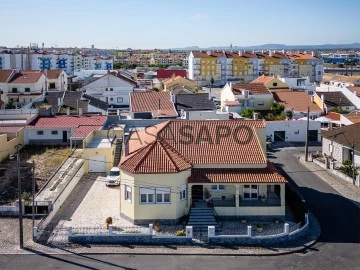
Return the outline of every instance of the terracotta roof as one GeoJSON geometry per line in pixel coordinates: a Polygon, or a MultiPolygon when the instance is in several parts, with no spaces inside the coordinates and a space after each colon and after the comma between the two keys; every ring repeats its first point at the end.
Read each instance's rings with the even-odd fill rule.
{"type": "Polygon", "coordinates": [[[360,86],[350,86],[352,87],[347,87],[347,89],[348,89],[355,94],[356,91],[356,94],[359,98],[360,96],[360,86]]]}
{"type": "Polygon", "coordinates": [[[163,84],[166,85],[173,82],[178,80],[180,79],[184,79],[190,82],[191,84],[192,82],[195,86],[197,85],[196,82],[187,78],[185,78],[181,76],[175,76],[177,77],[169,78],[163,81],[163,84]]]}
{"type": "Polygon", "coordinates": [[[275,78],[273,77],[263,75],[259,77],[251,82],[252,83],[260,83],[264,84],[269,82],[273,79],[275,78]]]}
{"type": "Polygon", "coordinates": [[[241,104],[237,101],[228,101],[228,100],[224,102],[226,106],[233,107],[239,106],[241,104]]]}
{"type": "Polygon", "coordinates": [[[286,109],[292,109],[296,112],[307,112],[307,109],[309,105],[310,107],[310,112],[322,112],[322,109],[315,103],[311,102],[311,98],[306,92],[300,91],[289,91],[285,92],[273,92],[273,96],[275,101],[285,106],[286,109]]]}
{"type": "Polygon", "coordinates": [[[215,56],[208,55],[207,52],[201,51],[192,51],[193,54],[195,58],[205,58],[213,57],[215,56]]]}
{"type": "Polygon", "coordinates": [[[325,114],[326,117],[334,121],[340,121],[340,114],[338,113],[333,112],[329,112],[326,116],[325,114]]]}
{"type": "Polygon", "coordinates": [[[123,159],[121,164],[121,168],[133,173],[174,173],[185,170],[191,168],[190,162],[178,152],[163,140],[157,140],[142,148],[138,151],[128,156],[123,159]]]}
{"type": "Polygon", "coordinates": [[[296,60],[297,59],[304,60],[315,59],[319,59],[309,54],[304,53],[300,52],[298,53],[287,53],[287,54],[290,59],[296,60]]]}
{"type": "Polygon", "coordinates": [[[248,90],[251,95],[272,94],[271,93],[264,83],[237,83],[236,84],[232,84],[232,88],[234,95],[238,95],[241,94],[241,89],[248,90]]]}
{"type": "Polygon", "coordinates": [[[76,138],[83,138],[87,137],[90,133],[96,130],[99,130],[103,127],[101,126],[82,126],[82,125],[77,128],[76,128],[71,137],[76,138]]]}
{"type": "Polygon", "coordinates": [[[360,123],[360,111],[354,111],[348,114],[347,114],[342,115],[345,117],[353,123],[355,124],[356,123],[360,123]]]}
{"type": "Polygon", "coordinates": [[[353,147],[352,146],[353,141],[354,143],[355,149],[360,152],[360,122],[358,123],[347,126],[345,126],[327,131],[322,132],[321,135],[326,138],[332,141],[334,141],[340,144],[349,148],[353,147]]]}
{"type": "Polygon", "coordinates": [[[333,91],[329,92],[318,92],[319,95],[323,95],[325,100],[325,104],[328,106],[335,107],[350,106],[354,106],[354,104],[340,91],[333,91]]]}
{"type": "Polygon", "coordinates": [[[151,112],[154,117],[162,117],[160,118],[169,117],[177,117],[178,115],[175,109],[174,105],[172,101],[170,92],[131,92],[130,95],[130,107],[131,112],[151,112]]]}
{"type": "Polygon", "coordinates": [[[354,76],[338,75],[328,74],[324,74],[323,76],[323,80],[324,82],[337,81],[351,83],[353,83],[357,81],[360,81],[360,76],[354,76]]]}
{"type": "Polygon", "coordinates": [[[57,70],[49,70],[43,71],[43,74],[49,79],[58,79],[62,71],[63,70],[59,70],[59,69],[57,70]]]}
{"type": "Polygon", "coordinates": [[[23,126],[0,126],[0,134],[16,133],[24,128],[23,126]]]}
{"type": "Polygon", "coordinates": [[[36,119],[29,125],[25,128],[67,128],[83,126],[103,126],[107,119],[107,117],[105,116],[87,116],[81,115],[83,116],[61,116],[43,117],[39,117],[36,119]]]}
{"type": "Polygon", "coordinates": [[[0,70],[0,83],[7,83],[10,78],[11,74],[12,74],[13,70],[0,70]]]}
{"type": "Polygon", "coordinates": [[[286,183],[287,181],[274,167],[269,161],[267,168],[232,168],[228,169],[224,168],[192,168],[191,175],[188,180],[188,183],[286,183]]]}
{"type": "Polygon", "coordinates": [[[255,131],[256,128],[265,128],[265,121],[237,121],[219,120],[215,121],[211,120],[193,120],[174,120],[165,122],[161,124],[133,134],[129,141],[129,156],[124,157],[121,161],[120,167],[126,170],[135,170],[126,166],[126,164],[138,164],[137,170],[143,173],[157,173],[158,168],[166,165],[156,164],[164,159],[153,155],[151,157],[154,162],[147,161],[146,163],[142,163],[142,159],[148,158],[144,155],[150,150],[150,145],[158,147],[162,145],[168,145],[177,156],[183,157],[186,162],[192,164],[266,164],[266,157],[255,131]],[[223,134],[226,130],[230,131],[230,136],[220,136],[216,134],[223,134]]]}
{"type": "Polygon", "coordinates": [[[38,82],[43,73],[39,72],[31,72],[21,71],[19,72],[13,76],[9,83],[18,84],[34,84],[38,82]]]}

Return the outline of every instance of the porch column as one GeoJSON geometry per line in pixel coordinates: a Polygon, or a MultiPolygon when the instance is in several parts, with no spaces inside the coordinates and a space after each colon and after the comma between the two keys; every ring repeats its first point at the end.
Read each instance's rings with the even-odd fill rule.
{"type": "Polygon", "coordinates": [[[285,184],[280,184],[280,193],[281,207],[281,211],[282,215],[285,215],[285,184]]]}
{"type": "Polygon", "coordinates": [[[240,214],[239,199],[240,191],[240,187],[239,185],[235,185],[235,197],[236,211],[236,215],[239,216],[240,214]]]}
{"type": "Polygon", "coordinates": [[[191,200],[192,196],[192,185],[190,184],[189,183],[187,187],[188,189],[187,195],[188,193],[187,199],[188,205],[187,205],[188,207],[186,208],[190,209],[192,205],[191,204],[192,198],[191,200]]]}

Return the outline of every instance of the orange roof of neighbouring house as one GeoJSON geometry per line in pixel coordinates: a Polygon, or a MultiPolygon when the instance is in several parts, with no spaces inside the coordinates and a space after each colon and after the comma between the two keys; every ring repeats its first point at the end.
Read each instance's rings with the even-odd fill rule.
{"type": "Polygon", "coordinates": [[[59,116],[43,117],[39,117],[25,128],[72,128],[70,127],[76,128],[80,126],[103,126],[107,119],[107,116],[94,116],[96,115],[88,116],[83,115],[81,116],[59,116]]]}
{"type": "Polygon", "coordinates": [[[57,69],[59,70],[49,70],[43,71],[43,74],[49,79],[58,79],[62,71],[63,70],[57,69]]]}
{"type": "Polygon", "coordinates": [[[251,82],[252,83],[260,83],[264,84],[269,82],[273,79],[275,78],[273,77],[263,75],[259,77],[251,82]]]}
{"type": "Polygon", "coordinates": [[[338,113],[332,112],[330,112],[326,115],[324,116],[334,121],[340,121],[340,114],[338,113]]]}
{"type": "Polygon", "coordinates": [[[77,127],[73,133],[71,137],[74,138],[83,138],[87,137],[90,133],[96,130],[100,130],[102,127],[103,126],[84,126],[80,125],[82,126],[77,127]]]}
{"type": "Polygon", "coordinates": [[[120,163],[120,167],[125,170],[136,173],[158,173],[158,170],[169,172],[188,168],[188,164],[266,164],[266,157],[255,131],[256,128],[265,128],[265,121],[236,121],[220,120],[216,121],[208,120],[171,120],[142,131],[134,133],[129,140],[129,155],[124,157],[120,163]],[[229,136],[220,137],[219,134],[224,135],[225,130],[230,132],[229,136]],[[165,158],[166,155],[171,157],[172,163],[170,163],[169,158],[165,158]]]}
{"type": "Polygon", "coordinates": [[[131,92],[130,95],[130,104],[131,112],[151,112],[154,117],[162,117],[160,118],[169,117],[177,117],[178,115],[175,109],[174,105],[172,101],[170,92],[131,92]]]}
{"type": "Polygon", "coordinates": [[[311,102],[311,98],[306,92],[300,91],[289,91],[285,92],[273,92],[274,100],[279,103],[285,106],[286,109],[292,109],[296,112],[307,112],[308,105],[310,108],[310,112],[322,112],[322,109],[315,103],[311,102]]]}
{"type": "Polygon", "coordinates": [[[286,183],[287,181],[284,176],[281,175],[272,164],[271,162],[268,162],[268,166],[265,168],[200,168],[192,168],[191,175],[188,180],[188,183],[248,183],[286,183]]]}
{"type": "Polygon", "coordinates": [[[356,96],[360,97],[360,86],[351,86],[346,88],[348,89],[355,94],[356,92],[356,96]]]}
{"type": "Polygon", "coordinates": [[[43,73],[39,72],[33,72],[21,71],[19,72],[13,76],[9,83],[18,84],[34,84],[38,82],[43,73]]]}
{"type": "Polygon", "coordinates": [[[343,116],[352,122],[354,123],[352,124],[360,123],[360,111],[354,111],[348,114],[343,114],[343,116]]]}
{"type": "Polygon", "coordinates": [[[235,83],[237,84],[232,84],[232,90],[235,96],[241,94],[241,90],[248,90],[251,95],[272,94],[271,93],[270,91],[264,83],[235,83]]]}
{"type": "Polygon", "coordinates": [[[12,74],[13,70],[0,70],[0,83],[7,83],[9,79],[11,74],[12,74]]]}

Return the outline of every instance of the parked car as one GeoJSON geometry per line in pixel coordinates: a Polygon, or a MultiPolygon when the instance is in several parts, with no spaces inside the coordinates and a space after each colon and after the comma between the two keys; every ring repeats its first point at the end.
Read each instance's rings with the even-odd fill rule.
{"type": "Polygon", "coordinates": [[[120,169],[116,167],[113,167],[110,171],[108,176],[106,178],[106,186],[116,186],[120,185],[120,169]]]}

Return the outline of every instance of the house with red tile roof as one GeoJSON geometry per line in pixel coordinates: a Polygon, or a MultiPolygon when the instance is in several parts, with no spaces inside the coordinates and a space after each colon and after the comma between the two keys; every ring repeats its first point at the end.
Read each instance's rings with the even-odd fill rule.
{"type": "Polygon", "coordinates": [[[229,83],[224,86],[220,93],[221,107],[222,111],[239,113],[245,109],[245,108],[249,108],[257,110],[269,110],[274,102],[273,97],[268,87],[263,83],[257,83],[229,83]]]}
{"type": "Polygon", "coordinates": [[[106,116],[89,115],[89,116],[82,115],[72,116],[67,115],[64,116],[39,117],[25,127],[25,136],[24,143],[27,144],[54,145],[70,145],[70,147],[82,147],[82,140],[94,130],[101,130],[107,120],[106,116]]]}
{"type": "Polygon", "coordinates": [[[169,119],[179,117],[173,102],[171,92],[161,92],[153,91],[151,92],[134,92],[130,93],[130,113],[132,118],[138,119],[145,118],[149,119],[153,118],[162,119],[166,118],[169,119]]]}
{"type": "Polygon", "coordinates": [[[261,83],[265,85],[271,92],[274,91],[287,91],[289,90],[289,86],[278,78],[276,77],[263,75],[259,77],[251,82],[252,83],[261,83]]]}
{"type": "Polygon", "coordinates": [[[187,120],[170,120],[143,130],[131,133],[126,141],[124,155],[120,161],[121,177],[121,198],[121,216],[136,224],[147,223],[157,220],[163,222],[176,223],[184,216],[191,213],[190,209],[195,208],[208,202],[216,211],[217,215],[229,218],[253,218],[260,215],[265,219],[284,218],[285,212],[285,186],[286,180],[267,159],[265,141],[265,122],[261,121],[187,120]]]}
{"type": "Polygon", "coordinates": [[[44,70],[43,72],[44,74],[47,78],[47,90],[50,91],[58,90],[59,91],[66,91],[68,86],[68,76],[66,72],[63,70],[60,69],[56,70],[44,70]]]}

